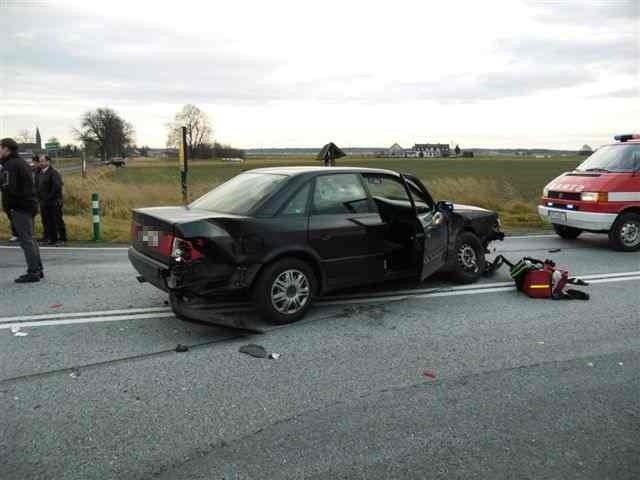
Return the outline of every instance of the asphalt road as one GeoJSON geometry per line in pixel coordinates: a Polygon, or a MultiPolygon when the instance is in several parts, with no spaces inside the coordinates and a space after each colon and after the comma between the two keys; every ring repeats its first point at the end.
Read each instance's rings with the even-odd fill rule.
{"type": "Polygon", "coordinates": [[[417,286],[404,284],[339,293],[316,308],[304,322],[258,334],[181,322],[168,313],[164,294],[136,281],[123,249],[43,249],[47,280],[39,284],[18,286],[11,281],[25,268],[18,249],[0,247],[0,462],[0,479],[283,479],[498,478],[640,479],[640,254],[611,252],[603,238],[591,235],[573,243],[548,237],[507,239],[498,249],[511,257],[549,257],[592,280],[590,302],[528,300],[509,287],[506,271],[462,290],[436,278],[417,286]],[[258,359],[237,352],[239,347],[254,342],[282,355],[278,360],[258,359]],[[189,352],[175,353],[177,343],[189,346],[189,352]]]}

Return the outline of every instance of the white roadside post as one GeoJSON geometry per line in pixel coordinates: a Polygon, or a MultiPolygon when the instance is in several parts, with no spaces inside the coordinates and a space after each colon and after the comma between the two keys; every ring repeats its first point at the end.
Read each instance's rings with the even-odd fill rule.
{"type": "Polygon", "coordinates": [[[99,197],[99,193],[92,193],[92,209],[93,231],[93,241],[100,241],[100,216],[99,197]]]}

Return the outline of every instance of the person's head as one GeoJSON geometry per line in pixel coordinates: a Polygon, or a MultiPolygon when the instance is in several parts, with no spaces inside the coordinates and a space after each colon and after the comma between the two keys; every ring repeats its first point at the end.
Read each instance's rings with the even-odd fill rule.
{"type": "Polygon", "coordinates": [[[47,155],[40,155],[39,159],[39,163],[40,169],[45,169],[49,167],[50,165],[50,157],[47,155]]]}
{"type": "Polygon", "coordinates": [[[11,156],[17,155],[18,151],[18,145],[16,141],[11,138],[5,138],[0,141],[0,159],[5,159],[11,156]]]}

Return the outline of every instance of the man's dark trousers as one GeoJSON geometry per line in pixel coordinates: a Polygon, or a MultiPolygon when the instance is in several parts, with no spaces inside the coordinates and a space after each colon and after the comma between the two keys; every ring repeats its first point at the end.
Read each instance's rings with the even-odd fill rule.
{"type": "Polygon", "coordinates": [[[44,238],[46,238],[48,242],[53,243],[57,242],[58,238],[56,220],[56,204],[45,204],[40,207],[43,226],[44,234],[44,238]]]}
{"type": "Polygon", "coordinates": [[[12,221],[21,247],[24,253],[29,273],[39,273],[43,271],[43,267],[41,259],[38,245],[34,237],[34,217],[30,212],[26,212],[19,210],[12,210],[11,215],[12,221]]]}
{"type": "Polygon", "coordinates": [[[64,222],[63,215],[63,205],[61,200],[56,205],[55,211],[55,215],[56,233],[59,241],[66,242],[67,238],[66,226],[64,222]]]}
{"type": "Polygon", "coordinates": [[[10,212],[6,212],[9,222],[11,231],[11,235],[14,237],[17,237],[17,234],[15,228],[13,224],[13,220],[12,220],[10,212]]]}
{"type": "Polygon", "coordinates": [[[49,242],[54,243],[58,241],[66,242],[67,240],[66,227],[63,219],[62,202],[60,201],[52,204],[46,204],[41,206],[41,214],[45,236],[49,242]]]}

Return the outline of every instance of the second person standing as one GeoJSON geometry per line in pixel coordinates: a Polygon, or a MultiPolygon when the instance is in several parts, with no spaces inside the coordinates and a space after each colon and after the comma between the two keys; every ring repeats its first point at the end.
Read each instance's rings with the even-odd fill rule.
{"type": "Polygon", "coordinates": [[[39,159],[39,172],[36,177],[38,196],[45,235],[49,245],[59,245],[63,244],[67,241],[66,228],[63,217],[63,181],[60,173],[51,165],[51,161],[49,155],[41,155],[39,159]]]}

